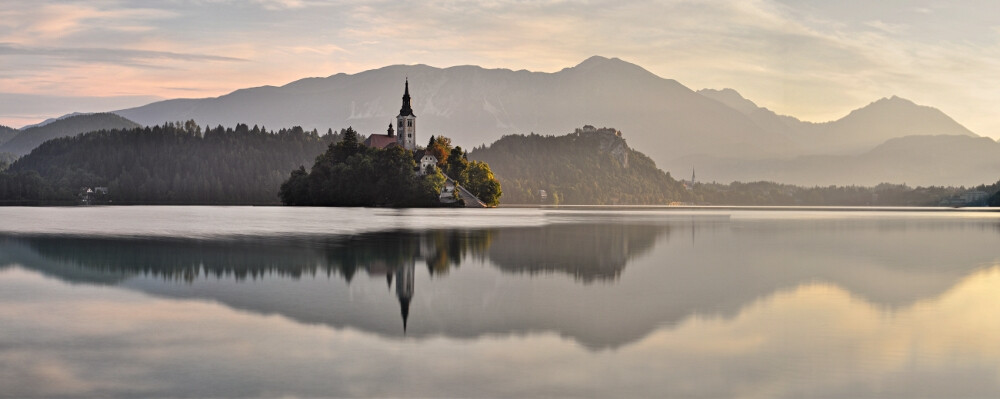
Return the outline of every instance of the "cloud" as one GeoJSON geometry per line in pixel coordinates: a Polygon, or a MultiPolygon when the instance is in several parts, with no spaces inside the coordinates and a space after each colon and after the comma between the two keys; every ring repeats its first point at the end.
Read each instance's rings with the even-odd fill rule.
{"type": "Polygon", "coordinates": [[[307,4],[301,0],[255,0],[255,2],[263,6],[265,9],[272,10],[291,9],[304,7],[307,4]]]}
{"type": "MultiPolygon", "coordinates": [[[[981,134],[1000,135],[1000,121],[995,121],[988,105],[1000,101],[1000,76],[994,73],[1000,49],[996,27],[1000,25],[1000,3],[944,3],[919,0],[903,8],[872,2],[805,2],[778,0],[727,1],[723,0],[551,1],[496,0],[484,2],[433,0],[419,3],[390,1],[258,0],[247,2],[228,0],[180,0],[157,3],[117,0],[75,3],[42,0],[30,3],[7,2],[0,5],[0,42],[49,53],[5,64],[6,72],[51,70],[45,80],[58,80],[79,62],[120,62],[134,82],[179,79],[167,86],[209,86],[231,90],[264,84],[283,84],[303,77],[350,73],[392,64],[473,65],[553,72],[596,54],[626,59],[696,89],[704,87],[734,87],[758,103],[776,111],[814,121],[835,119],[877,98],[899,95],[946,111],[981,134]],[[184,65],[156,63],[165,59],[209,64],[184,65]],[[174,75],[156,72],[173,68],[174,75]]],[[[133,84],[155,91],[164,84],[133,84]]],[[[13,84],[26,90],[31,86],[24,81],[13,84]]]]}
{"type": "Polygon", "coordinates": [[[9,5],[0,11],[0,15],[9,21],[6,25],[11,28],[8,35],[27,34],[18,36],[25,41],[37,42],[64,38],[81,32],[95,30],[130,31],[148,29],[147,23],[154,20],[166,19],[176,17],[176,13],[162,9],[135,7],[120,7],[117,2],[98,2],[90,4],[78,3],[58,3],[41,1],[16,5],[9,5]]]}
{"type": "Polygon", "coordinates": [[[197,62],[206,61],[235,62],[247,61],[240,58],[214,55],[181,53],[162,51],[108,48],[65,48],[22,46],[10,43],[0,43],[0,57],[9,56],[39,56],[70,59],[76,61],[92,63],[126,64],[139,66],[156,67],[151,61],[193,61],[197,62]]]}

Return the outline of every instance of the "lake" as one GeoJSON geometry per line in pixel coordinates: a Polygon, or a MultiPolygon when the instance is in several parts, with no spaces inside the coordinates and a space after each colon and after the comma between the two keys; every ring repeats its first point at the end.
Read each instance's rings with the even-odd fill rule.
{"type": "Polygon", "coordinates": [[[998,397],[1000,388],[1000,213],[939,210],[606,208],[396,210],[269,207],[98,207],[30,208],[0,207],[0,397],[907,397],[998,397]]]}

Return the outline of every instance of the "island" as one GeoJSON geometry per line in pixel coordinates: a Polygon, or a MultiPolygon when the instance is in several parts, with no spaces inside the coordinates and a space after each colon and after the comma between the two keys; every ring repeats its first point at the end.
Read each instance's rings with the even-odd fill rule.
{"type": "Polygon", "coordinates": [[[386,134],[373,134],[361,143],[358,133],[352,128],[344,130],[340,141],[329,145],[328,150],[317,158],[309,173],[303,165],[292,171],[290,177],[280,186],[279,195],[283,204],[301,206],[371,206],[404,207],[460,206],[471,207],[496,207],[502,193],[500,184],[486,163],[481,161],[470,162],[466,152],[459,146],[452,147],[450,138],[432,135],[426,147],[420,149],[416,144],[416,116],[412,110],[407,78],[405,84],[401,109],[396,118],[396,130],[389,124],[386,134]]]}

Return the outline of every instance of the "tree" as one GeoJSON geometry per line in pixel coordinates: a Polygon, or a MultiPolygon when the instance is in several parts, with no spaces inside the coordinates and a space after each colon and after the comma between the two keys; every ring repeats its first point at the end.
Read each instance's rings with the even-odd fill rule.
{"type": "Polygon", "coordinates": [[[490,206],[496,206],[502,193],[501,187],[499,182],[495,177],[487,164],[480,161],[473,161],[468,166],[465,176],[465,180],[462,185],[484,203],[490,206]]]}
{"type": "Polygon", "coordinates": [[[444,168],[451,150],[451,140],[442,136],[431,136],[428,145],[425,150],[425,153],[432,155],[437,159],[437,164],[438,168],[444,168]]]}
{"type": "Polygon", "coordinates": [[[308,174],[305,170],[304,166],[300,166],[299,169],[293,170],[288,180],[281,184],[279,195],[283,203],[290,205],[309,205],[309,199],[308,174]]]}
{"type": "Polygon", "coordinates": [[[467,156],[459,145],[453,148],[448,156],[446,164],[444,168],[447,175],[455,179],[461,180],[467,169],[469,164],[467,156]]]}

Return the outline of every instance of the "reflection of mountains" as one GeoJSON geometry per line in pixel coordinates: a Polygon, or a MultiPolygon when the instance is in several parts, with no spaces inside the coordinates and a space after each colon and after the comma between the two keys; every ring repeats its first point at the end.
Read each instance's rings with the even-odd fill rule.
{"type": "Polygon", "coordinates": [[[68,281],[115,284],[159,296],[213,300],[237,309],[266,314],[279,314],[292,319],[395,336],[402,333],[401,311],[409,315],[408,336],[478,337],[483,335],[555,332],[593,348],[616,347],[645,336],[662,325],[674,325],[694,315],[733,317],[755,301],[804,284],[820,283],[837,285],[876,305],[894,309],[939,295],[974,270],[997,263],[995,223],[978,220],[861,219],[857,220],[771,220],[722,223],[663,222],[658,225],[606,222],[604,227],[571,223],[532,228],[481,230],[446,230],[418,233],[382,233],[339,239],[303,241],[148,241],[44,237],[0,238],[0,265],[16,263],[68,281]],[[577,278],[535,278],[538,273],[564,272],[577,278]],[[527,273],[508,275],[467,263],[527,273]],[[609,279],[615,284],[579,284],[578,280],[609,279]],[[662,241],[656,238],[679,230],[687,232],[662,241]],[[461,263],[463,270],[441,277],[461,263]],[[372,279],[357,278],[361,269],[372,279]]]}
{"type": "Polygon", "coordinates": [[[647,252],[653,247],[659,235],[667,233],[663,225],[582,224],[572,225],[566,224],[549,226],[542,228],[511,228],[498,231],[493,244],[489,249],[489,257],[501,270],[533,274],[543,272],[565,272],[587,282],[597,279],[613,279],[619,276],[629,259],[647,252]]]}

